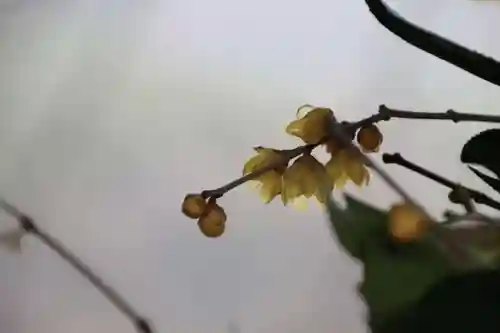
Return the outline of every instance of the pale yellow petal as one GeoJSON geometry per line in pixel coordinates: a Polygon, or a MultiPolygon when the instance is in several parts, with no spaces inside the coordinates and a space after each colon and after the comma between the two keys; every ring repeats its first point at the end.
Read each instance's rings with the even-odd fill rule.
{"type": "Polygon", "coordinates": [[[245,164],[243,170],[243,175],[245,175],[258,170],[274,164],[281,164],[286,165],[288,158],[284,155],[274,149],[261,147],[257,147],[253,149],[258,152],[258,154],[249,159],[245,164]]]}
{"type": "MultiPolygon", "coordinates": [[[[313,165],[309,165],[305,164],[301,179],[300,181],[301,183],[303,193],[302,194],[307,198],[311,197],[315,193],[318,186],[318,182],[313,165]]],[[[304,163],[313,163],[313,162],[305,160],[307,161],[304,163]]]]}
{"type": "Polygon", "coordinates": [[[340,177],[336,179],[334,184],[336,189],[344,189],[346,184],[349,179],[349,178],[346,173],[342,173],[340,177]]]}
{"type": "Polygon", "coordinates": [[[302,195],[304,191],[303,187],[304,181],[304,176],[307,172],[307,168],[305,168],[302,157],[300,157],[284,172],[283,176],[282,201],[286,205],[294,199],[302,195]]]}
{"type": "Polygon", "coordinates": [[[243,171],[243,175],[249,174],[249,173],[253,172],[258,169],[261,164],[265,161],[266,157],[262,154],[259,154],[249,159],[244,165],[243,171]]]}
{"type": "Polygon", "coordinates": [[[246,181],[246,186],[248,186],[251,190],[255,190],[260,188],[261,184],[261,182],[257,180],[251,180],[247,182],[246,181]]]}
{"type": "Polygon", "coordinates": [[[308,144],[315,144],[321,141],[326,135],[326,125],[330,115],[334,113],[329,109],[323,108],[316,108],[306,114],[303,118],[293,121],[286,127],[285,131],[289,134],[298,137],[308,144]]]}
{"type": "Polygon", "coordinates": [[[325,166],[326,171],[334,184],[342,183],[342,178],[345,178],[345,170],[348,166],[348,158],[346,150],[342,150],[337,153],[329,160],[325,166]]]}
{"type": "Polygon", "coordinates": [[[309,104],[305,104],[303,105],[297,109],[296,116],[297,119],[303,118],[304,116],[312,110],[315,109],[315,106],[309,104]]]}
{"type": "Polygon", "coordinates": [[[301,138],[305,135],[305,127],[306,121],[303,117],[302,119],[298,119],[291,122],[286,126],[285,131],[287,134],[301,138]]]}
{"type": "Polygon", "coordinates": [[[282,179],[281,175],[273,171],[266,174],[265,177],[261,177],[261,181],[260,192],[261,198],[267,203],[271,202],[277,195],[281,194],[282,188],[282,179]]]}
{"type": "Polygon", "coordinates": [[[309,207],[309,203],[308,199],[303,196],[301,196],[294,199],[294,200],[290,202],[290,204],[295,210],[300,211],[305,211],[309,207]]]}
{"type": "Polygon", "coordinates": [[[350,179],[358,186],[362,186],[364,182],[365,178],[365,169],[363,164],[359,163],[352,163],[346,171],[347,174],[349,178],[350,179]]]}
{"type": "Polygon", "coordinates": [[[294,183],[289,180],[288,181],[284,178],[283,182],[283,186],[281,194],[282,201],[284,205],[286,205],[291,202],[298,197],[302,195],[302,190],[300,186],[300,182],[299,184],[294,183]]]}

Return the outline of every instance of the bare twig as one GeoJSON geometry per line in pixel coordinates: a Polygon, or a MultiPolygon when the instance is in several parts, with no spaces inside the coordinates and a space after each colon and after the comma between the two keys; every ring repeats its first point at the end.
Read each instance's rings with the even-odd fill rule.
{"type": "Polygon", "coordinates": [[[356,128],[366,125],[382,121],[388,121],[394,118],[407,119],[434,120],[448,120],[456,123],[464,121],[477,122],[500,123],[500,116],[486,115],[466,113],[460,113],[451,109],[445,112],[440,113],[434,112],[422,112],[401,110],[390,108],[384,105],[380,105],[378,113],[357,122],[352,123],[356,128]]]}
{"type": "MultiPolygon", "coordinates": [[[[500,116],[483,115],[457,112],[451,109],[445,112],[440,113],[432,112],[422,112],[401,110],[390,108],[384,105],[380,105],[378,113],[355,122],[347,122],[335,123],[346,132],[353,133],[361,127],[382,121],[388,121],[394,118],[409,119],[446,120],[450,120],[456,123],[463,121],[488,122],[500,123],[500,116]]],[[[220,197],[229,191],[250,180],[254,179],[267,172],[273,169],[280,165],[272,165],[239,178],[225,185],[218,188],[201,192],[204,197],[220,197]]],[[[288,153],[293,158],[308,150],[311,150],[325,142],[321,142],[315,145],[306,145],[295,148],[281,151],[288,153]]],[[[300,107],[299,110],[304,107],[315,107],[306,104],[300,107]]],[[[388,183],[395,189],[394,185],[399,185],[388,183]]],[[[401,194],[401,187],[397,191],[401,194]]],[[[351,139],[348,143],[352,144],[351,139]]],[[[347,140],[342,143],[346,144],[347,140]]],[[[403,197],[407,196],[406,193],[403,197]]]]}
{"type": "MultiPolygon", "coordinates": [[[[385,164],[396,164],[404,167],[436,182],[452,190],[452,191],[460,187],[466,190],[468,194],[472,200],[479,204],[483,204],[500,211],[500,202],[498,202],[483,193],[463,186],[459,184],[449,180],[426,169],[414,163],[409,161],[402,157],[400,153],[390,154],[385,153],[382,157],[385,164]]],[[[455,199],[452,194],[451,199],[455,199]]]]}
{"type": "Polygon", "coordinates": [[[46,245],[55,252],[82,275],[120,311],[133,323],[139,333],[152,333],[153,331],[150,325],[121,295],[110,286],[105,283],[97,274],[93,272],[91,268],[84,263],[58,240],[36,225],[32,218],[25,214],[2,198],[0,198],[0,208],[17,220],[20,226],[25,232],[38,238],[46,245]]]}

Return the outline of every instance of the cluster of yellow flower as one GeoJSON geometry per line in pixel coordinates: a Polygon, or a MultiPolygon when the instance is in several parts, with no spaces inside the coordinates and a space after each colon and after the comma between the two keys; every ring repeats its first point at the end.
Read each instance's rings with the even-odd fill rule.
{"type": "MultiPolygon", "coordinates": [[[[305,108],[309,109],[304,115],[288,124],[285,132],[301,139],[306,145],[292,149],[283,150],[261,147],[254,148],[257,154],[246,162],[243,169],[243,177],[247,176],[252,181],[257,184],[262,198],[267,204],[279,195],[284,205],[295,202],[299,199],[316,198],[320,203],[324,203],[329,192],[335,188],[342,188],[348,180],[359,186],[368,184],[370,175],[359,154],[345,146],[329,135],[328,127],[332,120],[336,121],[331,109],[307,105],[302,107],[297,112],[298,116],[305,108]],[[311,155],[312,149],[323,145],[331,157],[327,163],[323,164],[311,155]]],[[[226,215],[221,207],[217,205],[214,198],[207,198],[201,194],[190,194],[185,197],[182,208],[183,213],[190,218],[198,219],[198,225],[202,233],[208,237],[217,237],[223,234],[225,227],[226,215]]],[[[345,130],[353,140],[355,136],[362,151],[366,153],[377,152],[382,142],[383,137],[377,126],[373,124],[354,126],[346,123],[345,130]]]]}
{"type": "MultiPolygon", "coordinates": [[[[321,204],[325,202],[328,191],[324,191],[325,185],[330,189],[343,187],[348,179],[360,187],[369,182],[369,173],[358,153],[342,145],[328,134],[328,125],[334,115],[330,109],[324,108],[313,108],[302,117],[290,123],[286,128],[286,133],[300,138],[306,145],[302,151],[296,156],[290,155],[290,151],[259,147],[255,148],[257,155],[249,159],[245,164],[243,170],[244,175],[250,174],[266,168],[272,168],[271,170],[257,177],[253,181],[257,182],[262,199],[267,203],[272,201],[276,196],[280,195],[284,206],[298,199],[315,197],[321,204]],[[331,157],[328,162],[324,165],[311,155],[311,150],[323,144],[331,157]],[[296,159],[288,166],[292,158],[296,159]]],[[[363,152],[377,152],[384,138],[375,124],[369,124],[358,129],[356,137],[363,152]]],[[[346,130],[350,129],[346,125],[346,130]]]]}

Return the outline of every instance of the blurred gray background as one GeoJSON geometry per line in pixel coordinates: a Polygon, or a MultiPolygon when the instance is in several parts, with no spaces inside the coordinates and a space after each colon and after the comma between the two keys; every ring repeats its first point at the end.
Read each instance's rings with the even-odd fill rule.
{"type": "MultiPolygon", "coordinates": [[[[361,269],[331,241],[323,212],[314,205],[304,213],[281,207],[279,202],[265,206],[248,187],[239,188],[221,200],[229,217],[226,235],[216,240],[203,238],[193,221],[181,216],[180,203],[185,193],[216,187],[239,176],[244,162],[252,153],[251,146],[293,147],[298,141],[284,134],[284,126],[295,117],[296,108],[305,103],[331,107],[340,119],[355,120],[376,112],[378,105],[440,112],[450,108],[465,112],[498,113],[500,90],[401,42],[377,23],[361,0],[267,0],[239,1],[217,0],[73,0],[15,0],[0,2],[0,193],[37,219],[42,226],[61,239],[153,321],[159,333],[223,333],[231,321],[245,333],[308,332],[365,333],[364,308],[355,291],[361,269]]],[[[21,255],[0,251],[0,331],[10,333],[134,332],[130,324],[75,272],[35,239],[25,238],[21,255]]],[[[380,125],[385,137],[382,151],[399,152],[437,172],[477,188],[485,187],[457,161],[462,143],[486,125],[401,120],[380,125]]],[[[500,5],[492,1],[410,0],[390,2],[404,17],[500,59],[498,37],[500,5]]],[[[391,174],[436,215],[449,206],[444,188],[398,167],[389,167],[391,174]]],[[[361,191],[349,187],[350,192],[385,207],[398,197],[375,176],[370,187],[361,191]]]]}

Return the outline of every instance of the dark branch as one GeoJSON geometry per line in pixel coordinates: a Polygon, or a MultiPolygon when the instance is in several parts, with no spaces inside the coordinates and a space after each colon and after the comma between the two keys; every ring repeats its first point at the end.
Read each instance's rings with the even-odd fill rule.
{"type": "Polygon", "coordinates": [[[424,51],[437,57],[495,85],[500,86],[500,63],[494,59],[472,50],[465,47],[432,32],[424,29],[406,20],[380,0],[365,0],[371,12],[381,25],[408,43],[424,51]]]}
{"type": "Polygon", "coordinates": [[[481,192],[465,187],[455,182],[449,180],[403,158],[399,153],[393,154],[382,154],[383,162],[387,164],[397,164],[417,173],[438,183],[452,190],[450,197],[450,201],[457,203],[463,204],[459,199],[453,196],[453,191],[460,188],[466,190],[471,199],[476,203],[485,205],[500,211],[500,202],[498,202],[481,192]]]}
{"type": "Polygon", "coordinates": [[[105,283],[97,274],[93,272],[91,268],[84,263],[59,241],[46,232],[35,223],[32,218],[25,214],[5,200],[0,198],[0,208],[17,220],[20,226],[25,232],[34,236],[39,239],[52,250],[75,269],[83,276],[133,323],[138,333],[152,333],[153,331],[147,321],[135,311],[131,305],[116,291],[110,286],[105,283]]]}
{"type": "Polygon", "coordinates": [[[394,118],[407,119],[434,120],[448,120],[456,123],[465,121],[472,122],[500,123],[500,116],[486,115],[482,114],[464,113],[457,112],[451,109],[445,112],[422,112],[402,110],[390,108],[384,105],[380,105],[377,113],[371,116],[356,122],[351,123],[351,127],[357,128],[382,121],[388,121],[394,118]]]}

